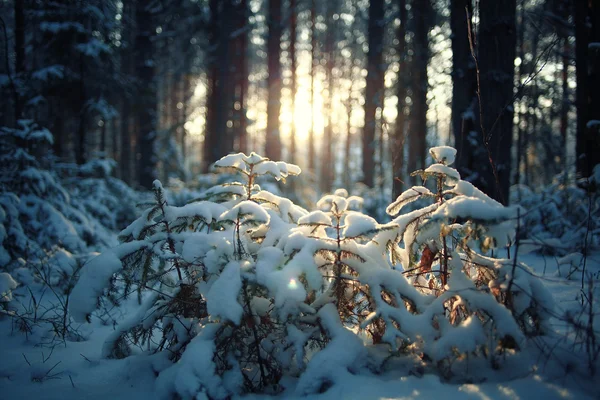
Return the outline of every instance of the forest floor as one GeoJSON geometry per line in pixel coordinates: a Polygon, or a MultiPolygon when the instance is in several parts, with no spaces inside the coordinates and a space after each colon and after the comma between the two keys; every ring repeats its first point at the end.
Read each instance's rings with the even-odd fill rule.
{"type": "MultiPolygon", "coordinates": [[[[51,345],[40,345],[44,338],[33,334],[27,335],[16,330],[10,318],[0,318],[0,399],[110,399],[147,400],[156,398],[154,387],[155,376],[143,357],[135,356],[120,360],[108,360],[101,357],[102,343],[114,328],[112,324],[106,325],[95,317],[90,324],[80,325],[77,330],[86,339],[82,341],[55,342],[51,345]]],[[[530,364],[515,369],[508,367],[475,383],[454,384],[443,381],[436,375],[426,374],[422,376],[407,375],[402,369],[393,368],[380,375],[354,375],[342,384],[335,385],[324,393],[309,398],[330,399],[427,399],[434,398],[455,399],[567,399],[600,398],[600,387],[591,379],[565,372],[570,369],[561,364],[560,357],[549,357],[535,350],[530,352],[530,357],[537,358],[530,364]]],[[[568,271],[559,271],[555,257],[529,254],[519,257],[539,274],[553,293],[559,311],[581,309],[581,272],[576,271],[566,278],[568,271]]],[[[587,270],[598,280],[600,273],[600,254],[592,254],[587,261],[587,270]]],[[[138,302],[134,296],[120,307],[123,315],[134,310],[138,302]]],[[[556,320],[554,329],[567,336],[569,328],[564,322],[556,320]]],[[[293,381],[279,398],[293,398],[293,381]]],[[[47,302],[51,302],[51,295],[46,293],[47,302]]],[[[265,398],[261,395],[248,398],[265,398]]]]}

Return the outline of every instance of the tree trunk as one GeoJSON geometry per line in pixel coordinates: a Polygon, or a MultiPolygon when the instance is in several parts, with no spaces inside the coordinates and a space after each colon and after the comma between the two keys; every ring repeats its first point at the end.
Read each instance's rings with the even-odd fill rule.
{"type": "MultiPolygon", "coordinates": [[[[24,5],[25,1],[19,0],[14,0],[15,33],[15,54],[16,58],[15,63],[15,78],[17,82],[17,87],[20,86],[18,82],[22,79],[25,72],[25,20],[24,5]]],[[[15,125],[22,116],[22,105],[18,90],[15,90],[14,97],[14,111],[15,125]]],[[[11,73],[8,70],[7,73],[11,73]]]]}
{"type": "MultiPolygon", "coordinates": [[[[429,47],[428,35],[431,19],[432,8],[429,0],[417,0],[413,4],[415,22],[413,53],[413,97],[412,95],[413,105],[411,115],[411,126],[409,148],[409,172],[418,169],[424,169],[427,150],[426,138],[427,132],[427,97],[428,83],[427,68],[430,54],[429,47]]],[[[413,178],[413,183],[417,182],[413,178]]]]}
{"type": "Polygon", "coordinates": [[[406,115],[405,113],[408,79],[408,71],[406,37],[406,25],[408,20],[406,6],[406,0],[398,0],[400,23],[396,32],[396,37],[398,41],[397,52],[399,60],[399,67],[396,85],[396,93],[398,101],[397,106],[397,115],[395,123],[392,153],[393,181],[393,201],[403,190],[403,183],[404,175],[403,170],[405,166],[404,149],[406,139],[405,134],[406,115]]]}
{"type": "Polygon", "coordinates": [[[513,111],[514,63],[516,48],[516,0],[497,0],[480,2],[480,15],[478,51],[480,75],[480,92],[481,97],[483,138],[488,152],[488,163],[483,165],[481,171],[483,191],[507,205],[510,183],[513,111]]]}
{"type": "Polygon", "coordinates": [[[311,173],[314,173],[316,165],[315,162],[315,106],[315,80],[317,57],[317,52],[316,9],[316,0],[312,0],[310,12],[311,24],[311,66],[310,70],[311,84],[311,124],[308,139],[308,167],[311,173]]]}
{"type": "MultiPolygon", "coordinates": [[[[120,102],[120,162],[119,166],[121,179],[127,183],[132,184],[132,180],[131,167],[135,152],[132,142],[133,135],[131,123],[131,93],[125,93],[120,102]]],[[[135,18],[135,3],[132,1],[123,1],[123,39],[124,47],[121,54],[121,74],[125,77],[131,77],[133,73],[133,48],[135,37],[135,24],[131,23],[135,18]]]]}
{"type": "Polygon", "coordinates": [[[600,94],[597,89],[600,85],[600,6],[596,1],[575,1],[576,41],[576,63],[577,85],[576,93],[577,113],[577,138],[576,142],[577,164],[577,172],[580,177],[587,177],[592,175],[594,166],[600,162],[600,94]]]}
{"type": "Polygon", "coordinates": [[[376,125],[376,113],[378,108],[383,105],[384,71],[382,52],[383,52],[384,12],[384,0],[371,0],[369,8],[368,35],[367,74],[366,80],[365,103],[365,122],[363,132],[363,141],[362,146],[363,158],[362,162],[363,170],[363,183],[367,186],[372,188],[374,185],[374,174],[375,170],[374,159],[374,144],[376,125]]]}
{"type": "Polygon", "coordinates": [[[472,0],[451,0],[451,18],[453,65],[452,78],[453,82],[452,101],[452,129],[457,151],[456,168],[464,179],[469,179],[477,169],[477,163],[484,159],[481,135],[477,133],[474,125],[475,115],[478,113],[476,99],[477,86],[475,65],[472,56],[469,41],[469,24],[471,24],[472,8],[472,0]]]}
{"type": "Polygon", "coordinates": [[[333,73],[335,53],[334,52],[335,33],[336,25],[333,19],[334,10],[338,4],[336,0],[327,1],[326,21],[328,21],[325,43],[325,51],[327,59],[326,75],[327,79],[327,94],[325,110],[325,114],[326,124],[324,128],[324,133],[321,172],[321,190],[323,193],[331,191],[334,177],[333,146],[333,96],[334,84],[333,73]]]}
{"type": "Polygon", "coordinates": [[[281,6],[281,0],[268,0],[268,14],[267,18],[268,22],[267,54],[268,60],[268,93],[267,116],[267,127],[265,148],[266,156],[272,160],[281,160],[281,144],[279,120],[281,105],[281,95],[282,83],[280,59],[282,27],[281,6]]]}
{"type": "Polygon", "coordinates": [[[297,88],[296,81],[297,57],[296,59],[297,19],[296,0],[290,0],[291,25],[290,28],[290,45],[289,50],[291,66],[291,122],[290,145],[290,163],[296,163],[296,148],[295,107],[295,101],[297,88]]]}
{"type": "Polygon", "coordinates": [[[153,182],[157,177],[157,158],[155,153],[156,119],[157,92],[155,78],[155,70],[153,58],[154,52],[152,41],[155,29],[151,13],[147,10],[149,6],[138,4],[136,8],[136,17],[137,27],[135,43],[135,61],[136,77],[139,85],[138,90],[136,115],[138,132],[138,143],[140,156],[138,167],[139,184],[143,187],[150,190],[153,186],[153,182]]]}
{"type": "Polygon", "coordinates": [[[226,14],[234,7],[231,0],[223,2],[216,0],[210,0],[211,26],[209,38],[211,51],[208,56],[209,86],[207,110],[207,128],[205,133],[204,154],[204,170],[208,171],[209,166],[232,150],[232,137],[227,126],[233,103],[233,88],[235,87],[231,81],[230,70],[231,53],[233,46],[231,38],[235,21],[226,14]]]}
{"type": "Polygon", "coordinates": [[[524,145],[525,141],[526,130],[523,128],[526,122],[524,118],[524,113],[521,112],[521,105],[524,103],[523,98],[523,94],[524,88],[521,87],[523,79],[525,62],[524,58],[525,52],[525,40],[524,42],[526,26],[524,22],[525,20],[525,9],[524,4],[525,0],[520,0],[520,16],[518,24],[519,31],[518,38],[518,57],[520,61],[517,72],[518,76],[517,80],[520,90],[520,94],[516,101],[517,101],[517,143],[516,166],[515,183],[521,185],[522,181],[521,165],[526,153],[524,145]]]}
{"type": "Polygon", "coordinates": [[[239,7],[239,19],[240,21],[238,29],[242,30],[238,37],[239,55],[238,75],[239,73],[238,85],[239,95],[238,99],[239,103],[238,118],[238,150],[244,153],[248,153],[247,118],[246,112],[247,108],[248,82],[249,82],[248,71],[248,39],[249,35],[248,28],[248,14],[249,10],[247,0],[241,0],[239,7]]]}

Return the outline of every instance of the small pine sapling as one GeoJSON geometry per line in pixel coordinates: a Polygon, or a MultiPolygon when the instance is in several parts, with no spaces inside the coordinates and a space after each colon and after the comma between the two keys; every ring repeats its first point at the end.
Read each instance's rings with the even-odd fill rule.
{"type": "Polygon", "coordinates": [[[429,151],[435,163],[426,169],[413,172],[425,182],[434,179],[435,192],[423,187],[412,188],[403,193],[386,210],[395,216],[406,203],[419,199],[427,199],[432,203],[392,220],[402,228],[398,232],[403,239],[404,248],[400,250],[400,260],[405,273],[415,287],[424,294],[437,297],[429,305],[425,313],[430,319],[436,331],[432,341],[423,343],[425,355],[447,367],[455,360],[462,360],[465,355],[479,355],[489,359],[494,368],[498,366],[500,353],[518,350],[524,343],[525,336],[543,333],[552,309],[552,299],[548,292],[526,267],[515,260],[497,258],[499,252],[513,240],[520,209],[513,207],[504,207],[467,182],[461,180],[457,171],[451,167],[456,151],[449,147],[436,147],[429,151]]]}
{"type": "Polygon", "coordinates": [[[72,316],[79,320],[84,319],[94,310],[106,287],[109,299],[116,300],[136,291],[141,305],[137,313],[121,324],[105,343],[104,355],[110,357],[124,357],[133,353],[130,344],[145,345],[152,353],[162,353],[176,363],[161,372],[158,383],[162,394],[185,396],[206,392],[210,397],[222,398],[243,392],[276,391],[282,374],[282,363],[291,352],[284,339],[285,333],[272,310],[269,287],[265,284],[269,277],[259,277],[257,263],[261,261],[273,269],[279,268],[278,260],[260,258],[261,252],[272,250],[289,227],[306,212],[287,200],[263,191],[256,183],[257,178],[268,176],[281,180],[301,172],[297,166],[269,160],[254,154],[234,154],[224,157],[214,165],[217,170],[237,174],[242,182],[227,183],[210,188],[203,196],[181,207],[167,205],[160,181],[154,183],[154,200],[140,217],[120,233],[122,244],[98,257],[86,266],[74,291],[78,301],[70,308],[72,316]],[[196,354],[210,354],[211,362],[199,369],[196,354]],[[159,342],[155,344],[154,330],[162,331],[159,342]],[[184,374],[187,378],[181,383],[176,383],[184,374]]]}

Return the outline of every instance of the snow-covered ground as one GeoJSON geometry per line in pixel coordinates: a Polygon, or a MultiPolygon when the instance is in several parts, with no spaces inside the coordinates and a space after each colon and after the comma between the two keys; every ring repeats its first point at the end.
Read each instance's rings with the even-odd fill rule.
{"type": "MultiPolygon", "coordinates": [[[[77,329],[86,339],[81,341],[54,342],[52,346],[42,344],[44,337],[19,332],[11,319],[3,316],[0,323],[0,399],[58,399],[62,400],[81,399],[143,399],[147,400],[156,398],[155,385],[155,375],[143,357],[135,356],[120,360],[105,359],[101,357],[102,345],[107,336],[114,331],[113,325],[105,325],[95,317],[90,324],[83,324],[77,329]]],[[[421,399],[443,398],[448,399],[570,399],[599,398],[600,387],[592,380],[574,372],[570,373],[561,366],[561,359],[547,358],[535,349],[530,349],[529,356],[533,359],[534,367],[525,366],[506,366],[496,374],[481,382],[455,384],[442,381],[438,376],[426,373],[421,376],[407,375],[402,360],[398,360],[382,375],[351,375],[322,394],[309,396],[316,399],[421,399]]],[[[576,271],[566,280],[564,269],[559,277],[557,257],[528,254],[520,257],[541,276],[554,295],[560,314],[569,309],[580,309],[581,274],[576,271]]],[[[600,270],[600,253],[588,257],[586,268],[597,277],[600,270]]],[[[564,322],[555,319],[554,323],[558,332],[566,333],[568,329],[564,322]]],[[[279,398],[292,398],[294,382],[288,382],[290,388],[281,394],[279,398]]],[[[137,305],[135,298],[122,305],[124,310],[133,311],[137,305]]],[[[263,398],[267,396],[250,395],[249,398],[263,398]]],[[[52,295],[46,294],[47,301],[51,301],[52,295]]],[[[16,295],[25,293],[17,290],[16,295]]],[[[582,367],[586,360],[580,360],[582,367]]]]}

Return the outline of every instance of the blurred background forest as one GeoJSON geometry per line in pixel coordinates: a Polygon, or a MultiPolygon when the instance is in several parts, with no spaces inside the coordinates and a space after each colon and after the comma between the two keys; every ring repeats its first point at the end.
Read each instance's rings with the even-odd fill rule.
{"type": "Polygon", "coordinates": [[[133,186],[150,188],[153,180],[189,182],[228,152],[254,152],[301,165],[307,186],[325,193],[337,187],[354,188],[360,182],[390,200],[413,182],[409,173],[426,165],[430,145],[447,144],[458,148],[457,167],[463,177],[506,204],[511,183],[537,188],[558,179],[566,185],[589,175],[600,160],[600,4],[589,0],[149,0],[1,0],[0,5],[0,125],[15,129],[27,119],[53,133],[53,145],[33,150],[37,156],[65,169],[97,159],[115,159],[114,175],[133,186]]]}

